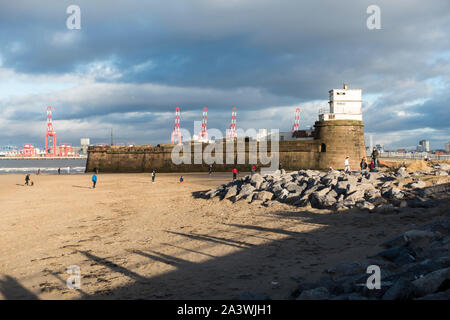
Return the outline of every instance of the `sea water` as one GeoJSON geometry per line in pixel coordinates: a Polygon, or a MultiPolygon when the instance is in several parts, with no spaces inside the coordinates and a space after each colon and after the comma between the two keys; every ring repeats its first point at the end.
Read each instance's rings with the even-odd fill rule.
{"type": "Polygon", "coordinates": [[[40,168],[40,174],[58,174],[59,167],[61,174],[80,174],[85,172],[87,158],[75,159],[18,159],[8,160],[0,158],[0,174],[36,174],[40,168]]]}

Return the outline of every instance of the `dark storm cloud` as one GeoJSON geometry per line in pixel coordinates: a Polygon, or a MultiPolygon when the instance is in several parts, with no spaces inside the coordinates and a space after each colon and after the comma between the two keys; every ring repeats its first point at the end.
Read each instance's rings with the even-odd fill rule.
{"type": "MultiPolygon", "coordinates": [[[[446,74],[450,68],[450,2],[445,0],[423,1],[303,1],[144,1],[77,1],[82,17],[81,30],[67,30],[65,24],[67,16],[66,9],[73,1],[50,1],[23,1],[0,3],[0,56],[3,66],[24,74],[77,74],[81,77],[90,73],[96,64],[106,64],[113,71],[92,73],[96,83],[46,95],[30,95],[0,103],[1,108],[17,107],[7,115],[10,119],[39,121],[42,105],[51,104],[59,107],[59,119],[70,120],[100,119],[125,126],[151,121],[156,125],[167,126],[167,120],[157,112],[172,112],[175,105],[181,105],[184,111],[196,111],[207,105],[218,124],[229,123],[229,109],[235,105],[246,111],[327,99],[327,91],[349,80],[351,87],[363,88],[364,96],[376,95],[379,99],[365,109],[366,131],[382,132],[389,128],[416,128],[433,127],[448,130],[447,108],[450,95],[447,91],[436,94],[429,83],[429,79],[436,79],[448,88],[446,74]],[[366,29],[366,7],[375,3],[381,7],[382,30],[366,29]],[[133,112],[143,115],[119,118],[117,114],[133,112]],[[402,103],[423,99],[424,103],[413,103],[403,110],[402,103]],[[20,106],[35,105],[25,113],[20,106]]],[[[243,122],[251,122],[252,113],[241,112],[243,122]]]]}

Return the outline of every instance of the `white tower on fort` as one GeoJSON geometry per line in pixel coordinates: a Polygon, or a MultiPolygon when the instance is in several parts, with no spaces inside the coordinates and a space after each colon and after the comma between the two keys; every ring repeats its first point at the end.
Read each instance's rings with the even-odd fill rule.
{"type": "Polygon", "coordinates": [[[329,91],[329,108],[321,109],[319,112],[319,121],[340,120],[357,120],[362,121],[362,89],[348,89],[348,84],[344,83],[343,89],[333,89],[329,91]]]}

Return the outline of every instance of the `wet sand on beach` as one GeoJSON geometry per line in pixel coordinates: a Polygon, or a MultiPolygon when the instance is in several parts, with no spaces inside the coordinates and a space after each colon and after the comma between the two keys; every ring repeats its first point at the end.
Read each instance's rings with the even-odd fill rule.
{"type": "Polygon", "coordinates": [[[335,214],[327,210],[298,208],[279,203],[266,207],[241,201],[234,204],[227,200],[207,200],[195,197],[192,193],[213,188],[230,180],[230,174],[216,173],[210,177],[207,173],[183,174],[184,182],[180,185],[178,174],[157,174],[155,185],[151,181],[151,174],[100,174],[96,190],[91,188],[90,175],[32,175],[33,187],[24,186],[24,175],[0,175],[0,298],[6,299],[233,299],[246,291],[268,295],[271,299],[289,299],[289,294],[296,286],[296,280],[318,279],[324,270],[340,262],[360,260],[381,250],[378,244],[439,214],[445,208],[436,208],[427,214],[415,209],[395,215],[370,214],[361,212],[335,214]],[[68,289],[66,282],[69,276],[65,270],[72,265],[79,266],[81,271],[81,290],[68,289]]]}

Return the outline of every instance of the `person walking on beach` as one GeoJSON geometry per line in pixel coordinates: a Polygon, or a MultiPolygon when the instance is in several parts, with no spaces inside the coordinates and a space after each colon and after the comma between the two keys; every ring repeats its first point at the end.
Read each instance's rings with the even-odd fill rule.
{"type": "Polygon", "coordinates": [[[374,162],[374,167],[378,167],[378,158],[379,154],[378,150],[374,147],[371,155],[374,162]]]}
{"type": "Polygon", "coordinates": [[[345,162],[344,163],[345,167],[344,172],[346,172],[346,173],[350,172],[349,160],[349,156],[346,156],[345,162]]]}
{"type": "Polygon", "coordinates": [[[152,183],[156,182],[155,181],[155,179],[156,173],[154,169],[152,172],[152,183]]]}
{"type": "Polygon", "coordinates": [[[61,170],[62,169],[58,168],[58,174],[62,173],[61,172],[61,170]]]}
{"type": "Polygon", "coordinates": [[[208,172],[210,176],[212,173],[212,165],[209,165],[209,170],[208,168],[209,172],[208,172]]]}
{"type": "Polygon", "coordinates": [[[183,183],[184,180],[182,176],[180,176],[179,182],[182,183],[183,183]]]}
{"type": "Polygon", "coordinates": [[[40,173],[40,167],[37,172],[37,175],[41,174],[40,173]]]}
{"type": "Polygon", "coordinates": [[[25,185],[27,185],[28,187],[30,179],[30,175],[28,173],[25,178],[25,185]]]}
{"type": "Polygon", "coordinates": [[[252,178],[255,173],[255,166],[253,165],[252,164],[250,168],[251,172],[251,173],[252,178]]]}
{"type": "Polygon", "coordinates": [[[97,181],[97,175],[94,173],[92,177],[93,187],[95,189],[97,181]]]}
{"type": "Polygon", "coordinates": [[[238,170],[235,168],[232,169],[233,176],[233,180],[236,180],[237,178],[238,170]]]}

